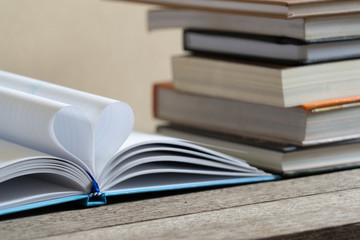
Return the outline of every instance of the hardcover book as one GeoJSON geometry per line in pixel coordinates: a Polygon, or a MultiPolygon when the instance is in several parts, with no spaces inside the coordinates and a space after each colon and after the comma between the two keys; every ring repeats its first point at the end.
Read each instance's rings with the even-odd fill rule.
{"type": "Polygon", "coordinates": [[[199,10],[229,13],[254,15],[288,19],[312,16],[332,15],[336,14],[355,13],[360,11],[360,6],[357,0],[280,0],[127,0],[125,1],[144,3],[153,4],[161,6],[199,10]]]}
{"type": "Polygon", "coordinates": [[[308,104],[301,106],[288,108],[276,107],[267,105],[208,96],[199,94],[193,94],[182,91],[178,91],[172,87],[171,83],[159,83],[154,85],[154,115],[159,119],[164,120],[179,125],[206,130],[210,130],[215,131],[221,134],[230,134],[239,136],[243,136],[283,143],[289,143],[299,146],[304,146],[315,145],[358,138],[360,137],[360,110],[359,97],[341,99],[332,101],[308,104]]]}
{"type": "Polygon", "coordinates": [[[288,65],[296,65],[335,61],[360,57],[360,36],[347,37],[347,38],[305,41],[293,38],[259,35],[218,31],[212,31],[193,29],[185,29],[183,36],[183,41],[184,49],[196,53],[215,54],[221,56],[227,56],[246,60],[263,61],[273,63],[278,63],[288,65]]]}
{"type": "Polygon", "coordinates": [[[292,107],[301,105],[307,103],[359,95],[358,89],[360,86],[360,60],[358,59],[329,62],[298,66],[290,66],[253,61],[248,61],[231,58],[219,57],[204,55],[185,55],[172,57],[173,78],[175,88],[183,91],[223,98],[250,102],[280,107],[292,107]]]}
{"type": "Polygon", "coordinates": [[[242,160],[211,150],[187,141],[132,131],[134,118],[132,110],[126,103],[2,71],[0,75],[0,187],[5,194],[0,194],[0,215],[71,201],[78,201],[88,206],[105,204],[107,197],[116,195],[186,188],[273,180],[277,177],[250,166],[242,160]]]}
{"type": "Polygon", "coordinates": [[[257,16],[200,11],[168,8],[170,9],[157,9],[148,11],[148,29],[153,30],[172,28],[181,28],[185,29],[189,28],[198,29],[237,32],[294,38],[304,40],[310,40],[339,38],[343,38],[360,35],[360,24],[358,24],[360,17],[360,13],[336,15],[317,17],[311,17],[292,19],[281,19],[262,16],[257,16]]]}

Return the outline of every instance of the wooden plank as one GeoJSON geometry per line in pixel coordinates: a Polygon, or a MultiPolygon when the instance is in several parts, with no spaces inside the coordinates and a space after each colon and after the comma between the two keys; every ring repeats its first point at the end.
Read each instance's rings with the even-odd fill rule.
{"type": "Polygon", "coordinates": [[[22,214],[5,217],[0,223],[0,231],[2,239],[28,239],[73,233],[95,229],[129,224],[194,214],[220,211],[230,209],[263,203],[268,203],[290,199],[295,199],[302,197],[354,189],[360,189],[360,169],[353,170],[278,181],[223,188],[175,195],[163,196],[156,194],[151,194],[139,197],[133,196],[124,196],[116,199],[114,202],[119,202],[96,208],[80,209],[68,208],[62,209],[63,206],[53,207],[57,211],[44,213],[40,210],[36,211],[31,211],[32,215],[22,214]],[[157,196],[157,198],[149,198],[147,197],[157,196]]]}
{"type": "MultiPolygon", "coordinates": [[[[336,192],[281,200],[212,211],[149,221],[122,225],[111,227],[55,236],[47,238],[48,240],[65,239],[69,240],[82,238],[87,239],[95,239],[104,238],[113,239],[117,238],[126,239],[171,239],[175,238],[190,239],[245,239],[254,238],[258,239],[272,237],[276,236],[280,237],[288,234],[292,237],[296,237],[298,232],[302,237],[307,237],[314,233],[314,230],[339,227],[351,223],[359,223],[360,204],[358,200],[360,197],[360,189],[355,189],[336,192]]],[[[334,239],[334,235],[330,233],[331,235],[325,235],[326,239],[334,239]]],[[[349,232],[351,237],[356,237],[355,232],[349,232]]],[[[349,236],[341,235],[348,238],[349,236]]]]}

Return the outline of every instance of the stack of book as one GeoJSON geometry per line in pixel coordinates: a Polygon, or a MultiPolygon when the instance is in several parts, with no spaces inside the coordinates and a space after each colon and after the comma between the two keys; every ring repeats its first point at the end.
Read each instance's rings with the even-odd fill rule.
{"type": "Polygon", "coordinates": [[[186,55],[172,57],[173,82],[154,84],[154,113],[157,118],[168,121],[168,125],[157,127],[159,133],[195,140],[246,160],[257,167],[286,175],[325,171],[341,168],[354,167],[360,165],[360,70],[360,45],[359,4],[355,1],[302,1],[280,0],[248,1],[192,1],[166,0],[162,1],[141,1],[176,7],[149,11],[149,28],[154,29],[180,27],[184,29],[184,49],[188,51],[186,55]]]}

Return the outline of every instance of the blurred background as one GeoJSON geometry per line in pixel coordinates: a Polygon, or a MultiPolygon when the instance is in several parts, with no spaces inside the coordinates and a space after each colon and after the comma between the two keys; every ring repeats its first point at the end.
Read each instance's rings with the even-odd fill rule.
{"type": "Polygon", "coordinates": [[[147,10],[155,7],[151,6],[119,1],[89,0],[0,0],[0,69],[81,90],[124,101],[131,105],[135,114],[135,129],[143,131],[153,131],[156,123],[152,114],[152,84],[156,82],[170,80],[171,76],[170,56],[182,53],[181,30],[160,30],[152,32],[147,30],[147,10]]]}

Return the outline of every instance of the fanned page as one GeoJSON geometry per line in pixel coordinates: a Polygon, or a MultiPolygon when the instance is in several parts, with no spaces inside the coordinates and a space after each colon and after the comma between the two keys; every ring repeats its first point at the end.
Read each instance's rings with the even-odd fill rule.
{"type": "Polygon", "coordinates": [[[176,189],[205,186],[252,182],[270,180],[276,179],[277,177],[249,165],[244,161],[201,146],[193,142],[183,140],[169,137],[138,132],[132,132],[131,134],[120,150],[116,157],[109,163],[100,176],[99,180],[100,188],[108,195],[113,195],[137,192],[157,191],[167,189],[176,189]]]}
{"type": "Polygon", "coordinates": [[[0,215],[7,213],[19,211],[30,208],[44,206],[48,205],[50,200],[52,202],[66,199],[71,200],[86,198],[86,193],[91,192],[92,180],[86,170],[70,160],[55,158],[47,154],[31,149],[0,139],[0,188],[4,194],[0,194],[0,215]]]}

